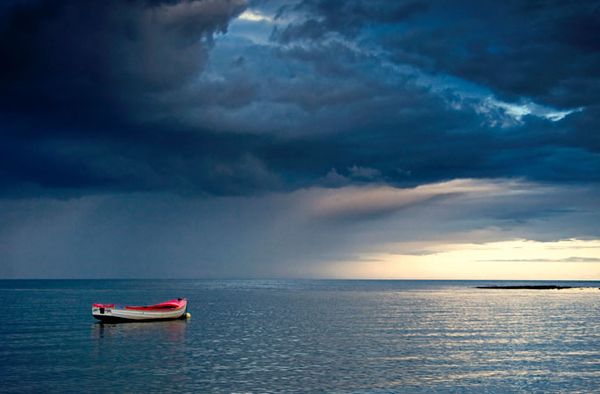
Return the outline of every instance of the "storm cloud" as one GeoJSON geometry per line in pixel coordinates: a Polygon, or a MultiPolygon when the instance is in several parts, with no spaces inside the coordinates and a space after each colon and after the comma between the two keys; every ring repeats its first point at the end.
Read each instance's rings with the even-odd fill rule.
{"type": "Polygon", "coordinates": [[[598,236],[597,209],[592,196],[600,180],[600,53],[597,40],[600,17],[600,2],[383,1],[119,0],[97,1],[49,0],[14,0],[0,5],[0,212],[0,258],[6,263],[0,276],[26,275],[15,267],[28,260],[31,272],[60,275],[85,257],[76,248],[78,231],[86,242],[96,237],[85,270],[131,276],[140,265],[156,266],[169,258],[196,276],[302,275],[322,263],[410,238],[410,223],[426,222],[423,209],[436,211],[441,221],[416,233],[427,240],[438,230],[449,239],[451,231],[468,238],[492,228],[497,239],[515,237],[540,240],[598,236]],[[175,229],[181,247],[141,255],[136,251],[166,236],[161,227],[175,229]],[[121,233],[122,244],[111,254],[102,249],[134,221],[141,230],[121,233]],[[464,217],[444,214],[444,208],[469,211],[464,217]],[[55,238],[36,232],[38,228],[55,228],[55,238]],[[41,253],[49,244],[62,245],[56,253],[41,253]],[[197,241],[196,232],[221,236],[197,241]],[[544,229],[541,218],[551,218],[553,225],[544,229]],[[29,242],[39,253],[28,254],[29,242]],[[558,218],[572,226],[558,226],[558,218]]]}

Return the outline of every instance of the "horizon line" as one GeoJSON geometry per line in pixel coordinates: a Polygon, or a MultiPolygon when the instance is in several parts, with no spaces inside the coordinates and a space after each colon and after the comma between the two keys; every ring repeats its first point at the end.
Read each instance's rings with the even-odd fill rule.
{"type": "Polygon", "coordinates": [[[600,282],[600,278],[596,279],[505,279],[501,278],[493,279],[462,279],[440,278],[348,278],[255,278],[237,278],[233,277],[217,278],[142,278],[138,277],[134,278],[119,278],[115,277],[93,278],[70,278],[66,277],[64,278],[0,278],[0,281],[41,280],[53,281],[68,280],[78,281],[101,280],[164,280],[188,280],[233,281],[325,281],[517,281],[540,282],[551,282],[555,281],[566,282],[600,282]]]}

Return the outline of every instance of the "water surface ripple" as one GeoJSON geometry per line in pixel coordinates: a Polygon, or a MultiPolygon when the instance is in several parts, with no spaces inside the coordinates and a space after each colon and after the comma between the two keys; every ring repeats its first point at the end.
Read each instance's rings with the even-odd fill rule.
{"type": "Polygon", "coordinates": [[[485,290],[472,288],[487,282],[436,281],[204,281],[181,280],[99,281],[0,281],[0,368],[1,392],[221,392],[226,393],[307,392],[369,393],[412,392],[592,392],[600,387],[600,292],[598,283],[559,282],[564,285],[591,287],[587,289],[551,290],[485,290]],[[188,297],[192,320],[155,323],[97,324],[90,315],[91,302],[154,303],[179,296],[188,297]]]}

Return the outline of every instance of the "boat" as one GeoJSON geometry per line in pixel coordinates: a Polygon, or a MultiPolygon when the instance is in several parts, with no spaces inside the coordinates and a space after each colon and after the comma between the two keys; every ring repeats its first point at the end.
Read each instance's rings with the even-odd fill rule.
{"type": "Polygon", "coordinates": [[[93,317],[103,322],[137,322],[154,321],[169,320],[189,318],[190,314],[187,311],[187,300],[184,298],[178,298],[154,305],[142,306],[124,306],[113,304],[94,303],[92,306],[92,313],[93,317]]]}

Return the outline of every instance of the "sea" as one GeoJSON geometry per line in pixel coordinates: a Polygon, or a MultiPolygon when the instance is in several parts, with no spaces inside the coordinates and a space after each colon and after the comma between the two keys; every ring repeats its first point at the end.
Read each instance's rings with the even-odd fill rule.
{"type": "Polygon", "coordinates": [[[585,393],[600,392],[600,282],[411,281],[326,280],[0,280],[0,392],[5,393],[369,393],[522,393],[585,393]],[[90,306],[95,302],[136,305],[156,303],[178,297],[187,297],[191,319],[150,323],[101,324],[93,319],[90,306]],[[551,284],[577,287],[563,290],[494,290],[474,288],[483,285],[512,285],[551,284]]]}

